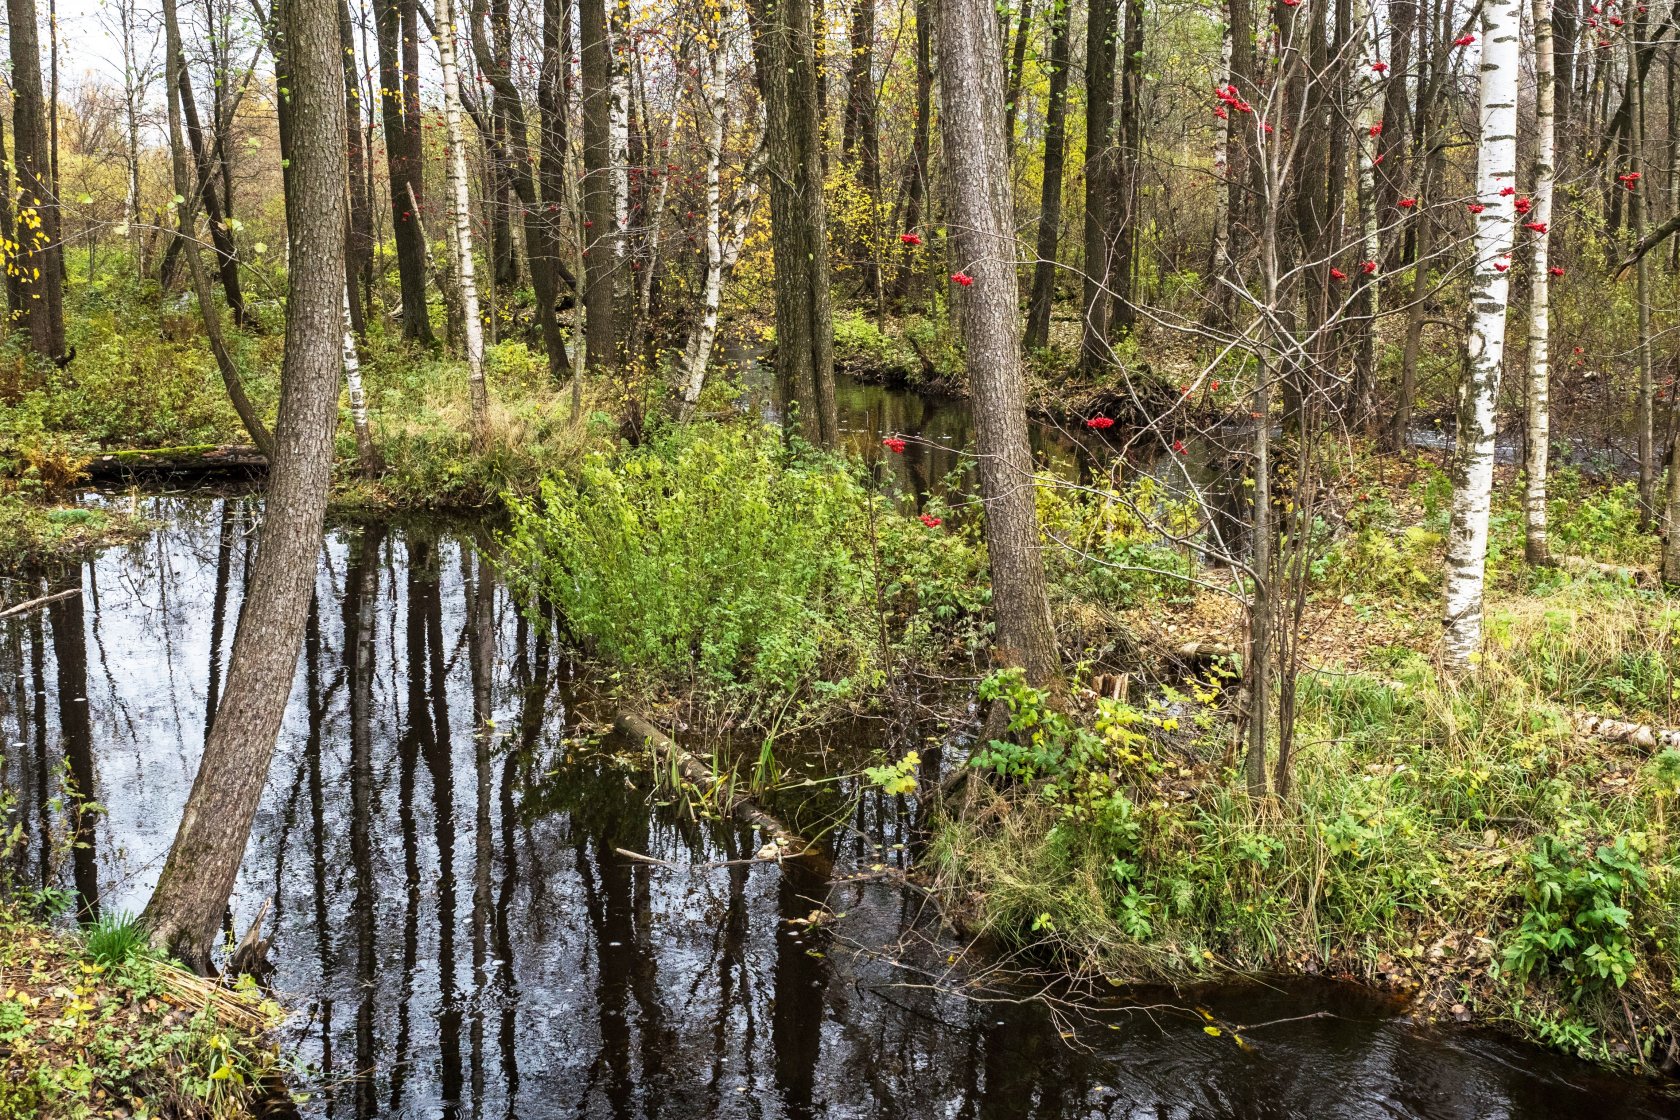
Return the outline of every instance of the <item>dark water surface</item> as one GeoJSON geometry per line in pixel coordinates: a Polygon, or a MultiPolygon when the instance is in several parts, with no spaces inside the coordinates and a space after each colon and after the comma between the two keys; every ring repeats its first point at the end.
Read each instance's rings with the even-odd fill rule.
{"type": "MultiPolygon", "coordinates": [[[[574,666],[511,607],[466,527],[410,522],[335,527],[321,559],[316,611],[262,808],[232,906],[241,933],[265,898],[273,898],[274,984],[294,1012],[286,1035],[312,1070],[306,1115],[338,1117],[903,1117],[907,1118],[1104,1117],[1650,1117],[1680,1115],[1659,1089],[1484,1034],[1411,1025],[1398,1004],[1344,985],[1304,983],[1136,993],[1149,1012],[1116,1004],[1072,1030],[1036,1004],[970,1000],[919,900],[879,880],[825,881],[798,867],[715,865],[753,853],[757,841],[741,828],[691,818],[634,787],[586,736],[574,666]],[[813,927],[803,921],[822,908],[842,916],[813,927]],[[627,859],[619,848],[669,862],[669,868],[627,859]],[[1198,1006],[1228,1028],[1212,1038],[1198,1006]],[[475,739],[473,728],[487,716],[496,733],[475,739]]],[[[0,740],[26,832],[25,877],[81,891],[89,910],[139,910],[153,883],[191,781],[224,669],[250,558],[255,501],[242,498],[163,498],[154,509],[169,525],[131,548],[111,549],[52,579],[85,594],[0,630],[0,740]],[[61,855],[71,822],[52,806],[65,770],[106,809],[78,821],[86,846],[61,855]]],[[[839,877],[907,860],[902,806],[825,785],[806,808],[844,817],[833,834],[839,877]]],[[[833,757],[857,756],[870,742],[833,742],[833,757]]]]}

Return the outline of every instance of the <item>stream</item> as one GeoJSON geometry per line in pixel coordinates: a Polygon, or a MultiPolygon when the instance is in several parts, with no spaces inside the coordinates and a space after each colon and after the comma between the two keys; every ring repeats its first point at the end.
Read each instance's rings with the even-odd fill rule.
{"type": "MultiPolygon", "coordinates": [[[[515,609],[478,551],[488,534],[471,524],[414,519],[332,526],[320,562],[315,609],[269,782],[232,904],[237,933],[269,898],[274,987],[292,1013],[282,1037],[305,1065],[306,1117],[916,1117],[1650,1117],[1680,1115],[1662,1086],[1611,1074],[1480,1031],[1412,1023],[1402,1003],[1347,985],[1302,980],[1132,992],[1081,1017],[1058,1016],[1014,987],[969,999],[962,989],[974,973],[915,896],[873,872],[911,861],[907,811],[897,800],[829,783],[790,805],[799,820],[828,817],[837,869],[828,881],[796,865],[732,864],[757,848],[748,829],[695,817],[636,786],[604,756],[629,745],[595,739],[584,673],[515,609]],[[493,739],[474,741],[477,717],[495,719],[493,739]],[[1216,1038],[1203,1031],[1204,1011],[1229,1029],[1216,1038]]],[[[28,838],[21,877],[76,892],[84,912],[135,912],[145,904],[190,786],[226,663],[252,552],[255,497],[185,495],[144,499],[163,527],[132,546],[108,549],[50,579],[85,591],[0,630],[4,772],[28,838]],[[72,823],[53,805],[66,772],[104,808],[72,823]]],[[[877,743],[859,726],[819,744],[785,744],[784,766],[809,773],[849,769],[877,743]]]]}

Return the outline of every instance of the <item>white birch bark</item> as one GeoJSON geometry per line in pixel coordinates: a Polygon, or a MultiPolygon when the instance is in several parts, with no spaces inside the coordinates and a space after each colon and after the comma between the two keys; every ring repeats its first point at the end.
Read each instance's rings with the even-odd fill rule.
{"type": "MultiPolygon", "coordinates": [[[[1211,257],[1215,300],[1224,300],[1219,286],[1228,269],[1229,260],[1231,188],[1229,162],[1229,154],[1232,123],[1227,110],[1215,129],[1214,166],[1216,195],[1211,257]]],[[[1229,18],[1223,22],[1220,66],[1218,80],[1219,88],[1224,88],[1231,80],[1233,53],[1233,34],[1229,18]]]]}
{"type": "MultiPolygon", "coordinates": [[[[610,75],[609,82],[610,156],[615,217],[613,255],[622,264],[627,256],[630,206],[629,163],[629,118],[630,76],[624,48],[627,36],[617,9],[613,8],[610,17],[609,45],[610,75]]],[[[615,291],[623,293],[622,281],[615,285],[615,291]]]]}
{"type": "Polygon", "coordinates": [[[352,320],[349,288],[346,284],[342,312],[342,345],[343,365],[353,428],[357,446],[359,469],[364,478],[374,478],[378,472],[378,463],[372,440],[365,395],[352,320]]]}
{"type": "Polygon", "coordinates": [[[442,75],[447,154],[446,167],[453,234],[450,245],[456,257],[454,270],[461,301],[463,339],[468,363],[472,451],[482,454],[488,442],[488,397],[484,371],[484,344],[476,284],[470,218],[468,176],[461,119],[462,114],[452,0],[436,0],[437,37],[442,75]]]}
{"type": "Polygon", "coordinates": [[[1525,468],[1525,557],[1531,565],[1549,562],[1547,511],[1547,482],[1549,451],[1549,281],[1549,230],[1552,219],[1555,173],[1555,68],[1550,0],[1532,0],[1535,57],[1537,146],[1532,214],[1534,222],[1547,230],[1533,235],[1528,333],[1527,439],[1528,444],[1525,468]]]}
{"type": "Polygon", "coordinates": [[[1495,448],[1495,407],[1504,358],[1504,340],[1508,311],[1510,253],[1516,226],[1514,197],[1500,192],[1515,182],[1520,22],[1518,0],[1483,0],[1481,11],[1481,59],[1477,201],[1485,208],[1477,217],[1468,315],[1466,367],[1459,387],[1456,442],[1452,463],[1453,496],[1446,562],[1444,662],[1449,673],[1469,672],[1480,653],[1485,575],[1495,448]]]}

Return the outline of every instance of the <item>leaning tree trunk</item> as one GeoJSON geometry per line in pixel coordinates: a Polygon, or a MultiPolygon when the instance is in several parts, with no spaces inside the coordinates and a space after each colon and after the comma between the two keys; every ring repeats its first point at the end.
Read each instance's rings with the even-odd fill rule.
{"type": "Polygon", "coordinates": [[[228,678],[178,831],[143,917],[153,942],[202,972],[207,972],[262,794],[291,687],[312,597],[330,478],[341,359],[339,346],[344,294],[345,199],[344,104],[336,9],[333,0],[291,0],[282,7],[294,110],[291,116],[288,186],[293,194],[288,234],[290,286],[276,445],[266,496],[265,522],[230,662],[228,678]]]}
{"type": "Polygon", "coordinates": [[[1070,0],[1052,0],[1051,11],[1050,76],[1045,125],[1045,147],[1043,160],[1041,202],[1036,244],[1036,258],[1028,307],[1024,344],[1031,350],[1047,346],[1056,286],[1066,144],[1066,101],[1071,60],[1069,48],[1070,0]]]}
{"type": "Polygon", "coordinates": [[[996,622],[995,648],[998,662],[1023,668],[1029,681],[1042,687],[1057,677],[1058,659],[1047,599],[1026,418],[1025,389],[1021,366],[1012,189],[1003,131],[1003,76],[995,8],[986,0],[939,0],[940,84],[945,154],[950,173],[950,224],[954,256],[972,283],[960,298],[960,316],[976,424],[976,445],[996,622]]]}
{"type": "MultiPolygon", "coordinates": [[[[204,331],[230,401],[254,444],[266,456],[272,457],[275,450],[272,437],[246,393],[243,381],[223,336],[218,309],[198,249],[194,193],[188,174],[181,113],[191,91],[183,76],[186,67],[175,0],[164,0],[162,7],[166,44],[166,96],[171,168],[177,208],[179,240],[188,265],[204,331]]],[[[200,167],[201,185],[213,192],[207,167],[200,167]]]]}
{"type": "Polygon", "coordinates": [[[1481,647],[1484,585],[1495,449],[1495,408],[1504,359],[1504,339],[1508,310],[1510,253],[1515,226],[1513,198],[1500,192],[1514,184],[1516,170],[1517,94],[1520,46],[1520,18],[1517,0],[1484,0],[1481,13],[1482,47],[1477,184],[1478,203],[1485,209],[1477,216],[1468,318],[1466,368],[1459,388],[1455,450],[1452,461],[1453,498],[1447,551],[1444,658],[1448,671],[1459,674],[1470,672],[1481,647]]]}
{"type": "MultiPolygon", "coordinates": [[[[470,208],[469,183],[461,118],[461,96],[456,54],[454,12],[451,0],[436,0],[437,37],[443,92],[448,192],[454,235],[450,242],[456,256],[452,266],[460,294],[463,334],[469,379],[471,446],[473,453],[481,456],[488,448],[488,399],[484,367],[484,343],[476,279],[470,208]]],[[[546,311],[551,318],[555,313],[551,301],[546,311]]],[[[531,245],[534,254],[541,254],[541,246],[531,245]]]]}
{"type": "Polygon", "coordinates": [[[1528,335],[1527,438],[1525,493],[1525,557],[1530,564],[1549,563],[1547,480],[1549,449],[1550,296],[1549,225],[1552,220],[1555,167],[1555,67],[1550,0],[1532,0],[1535,58],[1537,146],[1532,214],[1539,229],[1534,238],[1531,265],[1528,335]]]}

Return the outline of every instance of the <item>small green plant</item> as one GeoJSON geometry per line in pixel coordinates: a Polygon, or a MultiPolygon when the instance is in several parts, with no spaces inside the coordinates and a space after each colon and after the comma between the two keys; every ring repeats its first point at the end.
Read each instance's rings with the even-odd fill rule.
{"type": "Polygon", "coordinates": [[[875,786],[890,794],[907,795],[914,793],[917,786],[917,775],[920,764],[919,752],[912,750],[896,762],[880,766],[868,767],[864,772],[866,778],[875,786]]]}
{"type": "Polygon", "coordinates": [[[149,944],[145,930],[136,916],[123,912],[101,914],[83,931],[83,940],[89,957],[96,963],[110,969],[122,967],[149,954],[149,944]]]}
{"type": "Polygon", "coordinates": [[[1632,924],[1634,909],[1647,887],[1648,877],[1635,846],[1641,838],[1623,836],[1595,847],[1583,842],[1568,842],[1551,835],[1538,838],[1529,857],[1532,879],[1525,893],[1529,905],[1501,960],[1505,971],[1520,980],[1547,973],[1568,973],[1575,998],[1610,987],[1623,988],[1637,965],[1632,924]]]}

